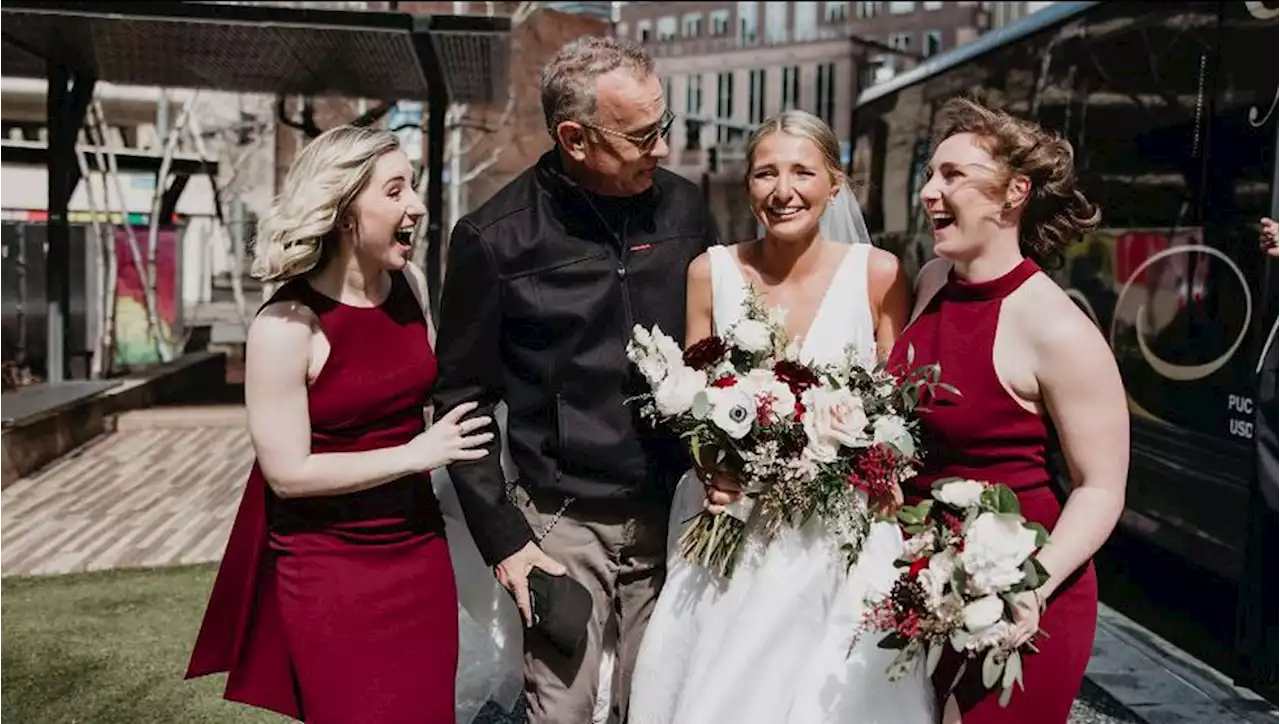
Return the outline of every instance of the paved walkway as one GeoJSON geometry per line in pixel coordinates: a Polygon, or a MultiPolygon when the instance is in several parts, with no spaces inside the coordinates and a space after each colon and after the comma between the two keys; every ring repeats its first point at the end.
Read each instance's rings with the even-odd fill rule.
{"type": "Polygon", "coordinates": [[[120,417],[118,431],[97,439],[29,477],[18,480],[0,493],[0,571],[4,576],[54,574],[128,567],[157,566],[215,561],[221,557],[253,454],[238,407],[200,410],[161,409],[136,412],[120,417]]]}
{"type": "MultiPolygon", "coordinates": [[[[30,477],[21,479],[0,492],[0,571],[4,575],[44,575],[129,567],[145,567],[217,561],[221,556],[253,457],[241,407],[155,408],[121,415],[116,433],[103,436],[30,477]]],[[[1240,724],[1276,720],[1275,709],[1251,694],[1235,689],[1218,674],[1103,605],[1086,687],[1071,717],[1073,724],[1099,722],[1219,722],[1240,724]]]]}

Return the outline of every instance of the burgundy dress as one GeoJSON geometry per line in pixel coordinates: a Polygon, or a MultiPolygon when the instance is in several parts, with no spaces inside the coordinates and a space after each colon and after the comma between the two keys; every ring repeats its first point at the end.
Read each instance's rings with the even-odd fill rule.
{"type": "MultiPolygon", "coordinates": [[[[992,351],[1002,301],[1040,270],[1032,260],[1024,260],[1002,278],[975,284],[951,276],[917,319],[903,333],[889,359],[890,369],[904,370],[909,346],[914,348],[913,366],[940,362],[942,380],[960,389],[960,398],[939,389],[938,397],[925,402],[931,410],[920,415],[924,447],[923,468],[903,492],[911,505],[928,496],[933,481],[952,476],[1003,483],[1016,492],[1024,516],[1052,530],[1062,510],[1045,462],[1049,431],[1044,419],[1020,406],[1003,387],[994,370],[992,351]]],[[[999,689],[988,693],[982,685],[980,660],[970,663],[955,693],[965,724],[1066,723],[1091,654],[1097,615],[1097,582],[1091,562],[1072,574],[1051,597],[1040,623],[1049,636],[1035,639],[1040,653],[1024,653],[1023,689],[1016,689],[1007,708],[999,707],[999,689]]],[[[934,684],[940,697],[955,679],[962,658],[949,651],[934,674],[934,684]]]]}
{"type": "MultiPolygon", "coordinates": [[[[187,672],[187,678],[228,670],[226,697],[311,722],[360,723],[453,722],[454,682],[458,656],[457,595],[443,523],[427,474],[413,475],[359,492],[332,496],[284,499],[272,494],[256,464],[249,479],[187,672]]],[[[420,306],[403,273],[393,271],[391,292],[381,307],[355,308],[325,297],[299,279],[284,285],[271,301],[295,300],[313,310],[331,346],[330,355],[308,392],[312,453],[357,452],[407,443],[424,429],[423,411],[438,372],[420,306]]]]}

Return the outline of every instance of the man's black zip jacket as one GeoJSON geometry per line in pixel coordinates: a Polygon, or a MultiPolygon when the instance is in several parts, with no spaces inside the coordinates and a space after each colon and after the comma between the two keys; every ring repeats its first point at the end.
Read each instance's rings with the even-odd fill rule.
{"type": "MultiPolygon", "coordinates": [[[[628,399],[646,391],[642,380],[625,351],[633,325],[656,326],[684,344],[687,269],[690,262],[716,241],[715,228],[696,185],[659,167],[650,190],[628,200],[590,195],[564,175],[557,150],[552,150],[478,209],[460,220],[451,236],[437,345],[440,374],[434,395],[436,419],[459,403],[478,401],[477,415],[492,415],[499,400],[508,406],[507,442],[522,486],[591,501],[646,498],[667,500],[690,458],[679,440],[656,432],[638,416],[638,405],[628,399]]],[[[451,464],[449,469],[470,529],[486,562],[492,566],[519,550],[534,537],[522,514],[507,498],[496,436],[483,460],[451,464]]]]}

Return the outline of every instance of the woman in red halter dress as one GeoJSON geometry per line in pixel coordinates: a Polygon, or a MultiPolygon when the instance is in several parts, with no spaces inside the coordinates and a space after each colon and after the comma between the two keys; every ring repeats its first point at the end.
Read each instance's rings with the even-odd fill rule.
{"type": "Polygon", "coordinates": [[[407,261],[406,234],[425,212],[412,189],[412,168],[393,133],[344,126],[321,135],[302,151],[285,180],[284,194],[260,224],[253,272],[263,279],[288,279],[254,321],[247,340],[246,397],[250,434],[257,454],[186,676],[229,671],[225,697],[311,722],[360,723],[453,722],[458,643],[458,602],[444,525],[427,473],[452,461],[480,458],[490,433],[470,434],[490,421],[482,417],[459,421],[472,408],[461,405],[426,431],[424,410],[437,374],[424,307],[425,281],[407,261]]]}
{"type": "Polygon", "coordinates": [[[935,670],[934,681],[946,724],[1065,723],[1092,651],[1097,609],[1097,585],[1091,559],[1110,534],[1122,512],[1127,473],[1129,428],[1125,395],[1113,356],[1097,328],[1041,270],[1034,259],[1051,259],[1099,220],[1097,210],[1076,190],[1070,144],[1031,124],[962,99],[943,107],[922,201],[933,222],[936,260],[924,266],[917,280],[916,316],[899,339],[889,361],[891,369],[939,362],[943,380],[960,390],[959,397],[940,389],[921,418],[924,469],[903,490],[908,504],[927,497],[934,480],[957,477],[1003,483],[1017,492],[1023,514],[1051,531],[1050,542],[1036,555],[1051,576],[1041,589],[1024,594],[1015,613],[1022,640],[1033,640],[1038,653],[1024,652],[1023,689],[1016,691],[1007,707],[999,707],[999,690],[987,691],[981,681],[981,667],[970,663],[961,674],[961,657],[950,653],[935,670]],[[1047,447],[1056,428],[1073,483],[1065,504],[1060,506],[1047,465],[1047,447]]]}

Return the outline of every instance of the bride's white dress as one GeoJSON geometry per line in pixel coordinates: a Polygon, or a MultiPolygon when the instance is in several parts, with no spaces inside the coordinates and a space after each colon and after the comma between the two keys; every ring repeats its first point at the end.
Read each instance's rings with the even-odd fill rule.
{"type": "MultiPolygon", "coordinates": [[[[878,634],[853,639],[864,612],[864,597],[870,590],[887,590],[896,575],[892,564],[901,551],[901,536],[892,524],[875,524],[854,567],[846,573],[840,539],[817,519],[798,529],[784,528],[767,544],[751,522],[738,566],[727,583],[682,559],[677,542],[685,526],[702,508],[703,486],[690,472],[677,489],[670,520],[668,577],[655,608],[634,671],[630,712],[631,724],[815,724],[842,722],[869,724],[932,724],[936,719],[932,690],[921,667],[894,683],[884,673],[896,652],[877,648],[878,634]]],[[[849,344],[871,361],[875,358],[875,339],[867,292],[868,245],[851,245],[822,301],[801,349],[802,357],[818,362],[839,360],[849,344]]],[[[748,287],[731,250],[723,246],[710,249],[714,328],[723,330],[737,318],[748,287]]]]}

